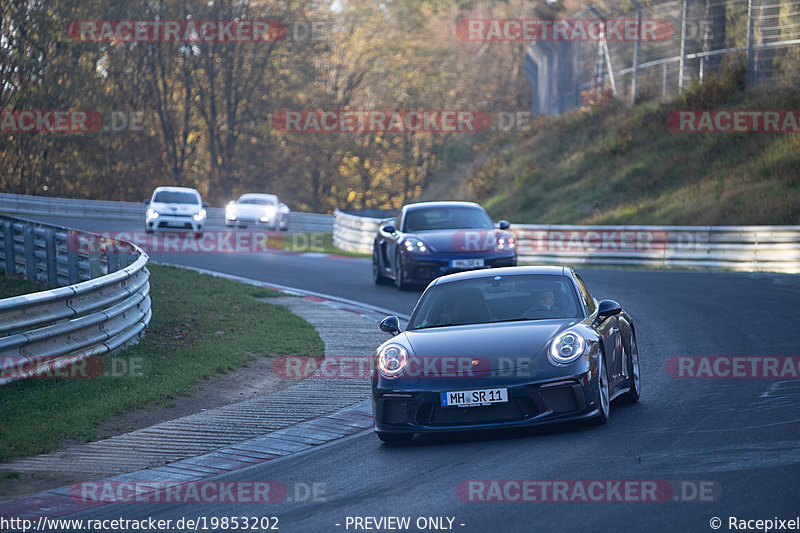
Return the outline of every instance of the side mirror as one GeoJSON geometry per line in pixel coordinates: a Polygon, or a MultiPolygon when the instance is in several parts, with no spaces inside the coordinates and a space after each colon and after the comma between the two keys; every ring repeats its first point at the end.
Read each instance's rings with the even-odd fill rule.
{"type": "Polygon", "coordinates": [[[619,303],[613,300],[606,299],[599,302],[596,323],[600,323],[610,317],[619,314],[622,310],[622,309],[619,303]]]}
{"type": "Polygon", "coordinates": [[[149,199],[145,199],[141,201],[143,202],[142,203],[146,205],[149,205],[150,201],[149,199]]]}
{"type": "Polygon", "coordinates": [[[394,336],[398,335],[401,331],[400,329],[399,320],[397,316],[389,316],[380,321],[379,326],[381,330],[394,336]]]}
{"type": "Polygon", "coordinates": [[[396,230],[395,226],[391,224],[388,224],[382,227],[381,226],[381,231],[385,232],[386,233],[393,234],[397,231],[396,230]]]}
{"type": "Polygon", "coordinates": [[[499,229],[504,230],[508,230],[506,229],[510,228],[510,223],[506,220],[500,220],[498,223],[498,225],[499,229]]]}
{"type": "Polygon", "coordinates": [[[203,202],[202,205],[203,208],[209,208],[210,206],[211,205],[207,202],[203,202]]]}

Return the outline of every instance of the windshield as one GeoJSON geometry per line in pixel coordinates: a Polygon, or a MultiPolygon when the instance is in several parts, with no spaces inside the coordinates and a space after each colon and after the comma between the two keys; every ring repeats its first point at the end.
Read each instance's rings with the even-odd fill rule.
{"type": "Polygon", "coordinates": [[[273,199],[260,197],[244,197],[239,199],[238,203],[245,205],[275,205],[277,202],[273,199]]]}
{"type": "Polygon", "coordinates": [[[403,231],[408,233],[424,231],[454,229],[493,229],[494,225],[489,216],[480,207],[459,206],[455,207],[441,207],[419,208],[407,211],[403,231]]]}
{"type": "Polygon", "coordinates": [[[452,282],[431,287],[423,296],[409,323],[408,330],[469,324],[514,321],[571,318],[582,317],[574,286],[568,277],[557,275],[544,275],[532,274],[485,277],[452,282]]]}
{"type": "Polygon", "coordinates": [[[182,204],[200,205],[200,199],[194,194],[189,192],[173,191],[161,191],[156,193],[152,201],[161,203],[182,204]]]}

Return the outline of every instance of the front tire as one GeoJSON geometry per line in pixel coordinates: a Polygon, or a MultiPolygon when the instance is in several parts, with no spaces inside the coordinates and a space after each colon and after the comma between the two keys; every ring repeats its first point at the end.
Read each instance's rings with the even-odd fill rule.
{"type": "Polygon", "coordinates": [[[628,374],[631,380],[629,391],[622,395],[620,398],[624,403],[635,403],[639,401],[641,392],[640,375],[640,366],[638,348],[638,344],[635,335],[635,331],[631,328],[630,355],[628,362],[628,374]]]}
{"type": "Polygon", "coordinates": [[[394,433],[376,432],[379,439],[386,444],[399,445],[410,443],[413,438],[414,434],[412,433],[394,433]]]}
{"type": "Polygon", "coordinates": [[[401,261],[401,255],[398,251],[395,255],[395,268],[396,272],[395,277],[394,284],[397,289],[401,291],[406,291],[409,287],[409,283],[405,280],[402,266],[401,261]]]}
{"type": "Polygon", "coordinates": [[[593,422],[597,425],[602,425],[608,423],[610,412],[610,397],[609,384],[603,351],[601,348],[598,354],[598,381],[596,401],[598,408],[598,414],[594,417],[593,422]]]}
{"type": "Polygon", "coordinates": [[[379,254],[377,246],[373,246],[372,269],[372,276],[373,280],[376,285],[385,285],[389,283],[390,279],[384,276],[381,271],[382,269],[379,259],[379,254]]]}

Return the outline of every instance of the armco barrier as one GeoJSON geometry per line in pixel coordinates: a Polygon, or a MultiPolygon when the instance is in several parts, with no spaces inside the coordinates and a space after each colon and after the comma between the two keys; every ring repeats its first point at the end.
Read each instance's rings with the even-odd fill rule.
{"type": "MultiPolygon", "coordinates": [[[[800,226],[596,226],[512,224],[511,230],[516,234],[520,262],[530,264],[549,264],[704,269],[712,270],[767,271],[791,273],[800,273],[800,226]]],[[[385,219],[357,216],[336,210],[333,238],[335,244],[344,250],[370,253],[378,226],[385,219]]]]}
{"type": "Polygon", "coordinates": [[[0,385],[19,379],[42,374],[46,375],[86,357],[110,352],[136,342],[150,321],[149,273],[146,267],[148,255],[136,246],[111,240],[98,240],[91,253],[80,252],[81,247],[73,244],[80,238],[92,238],[90,234],[70,231],[60,227],[24,220],[0,217],[0,266],[7,275],[21,274],[30,279],[54,285],[69,284],[58,288],[0,300],[0,385]]]}
{"type": "Polygon", "coordinates": [[[392,219],[386,219],[358,216],[336,210],[334,213],[333,236],[334,245],[343,250],[355,252],[368,253],[372,253],[373,243],[378,227],[381,222],[392,219]]]}
{"type": "MultiPolygon", "coordinates": [[[[143,230],[147,205],[142,203],[57,198],[0,193],[0,213],[27,216],[72,217],[140,222],[143,230]]],[[[325,214],[290,212],[289,230],[296,232],[327,232],[332,230],[333,216],[325,214]]],[[[207,226],[224,226],[225,208],[208,208],[207,226]]]]}

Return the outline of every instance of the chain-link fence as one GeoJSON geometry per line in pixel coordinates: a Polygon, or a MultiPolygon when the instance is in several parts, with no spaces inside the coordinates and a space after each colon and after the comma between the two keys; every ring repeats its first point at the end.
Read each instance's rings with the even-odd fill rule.
{"type": "Polygon", "coordinates": [[[527,50],[525,70],[533,89],[533,107],[536,114],[557,114],[583,104],[589,94],[604,90],[632,102],[659,98],[668,99],[680,93],[691,83],[728,67],[746,68],[748,87],[797,78],[800,68],[800,2],[796,0],[672,0],[656,4],[627,0],[603,4],[595,3],[571,16],[567,21],[600,21],[600,38],[567,38],[554,42],[534,41],[527,50]],[[636,39],[614,38],[618,25],[630,25],[637,29],[636,39]]]}

